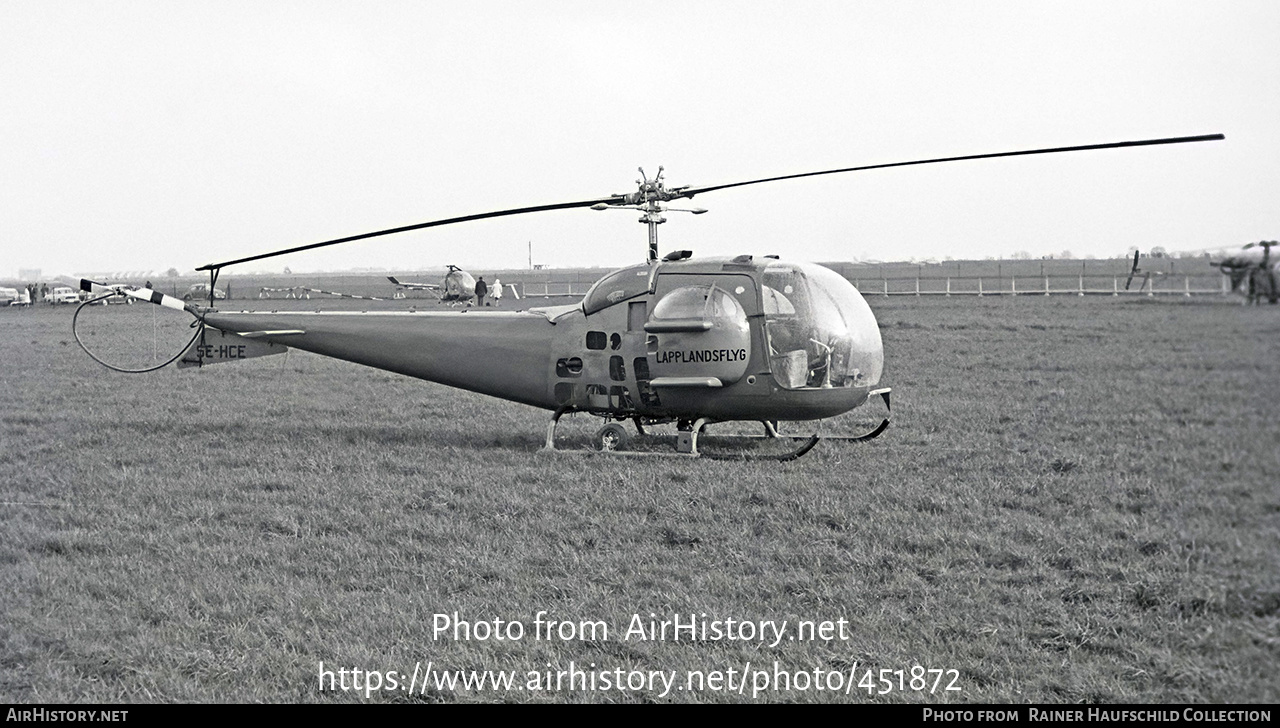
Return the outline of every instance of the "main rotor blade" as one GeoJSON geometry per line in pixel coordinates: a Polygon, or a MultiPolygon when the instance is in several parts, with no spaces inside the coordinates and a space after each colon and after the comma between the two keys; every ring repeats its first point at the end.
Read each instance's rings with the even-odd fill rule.
{"type": "MultiPolygon", "coordinates": [[[[684,189],[666,199],[687,198],[706,192],[767,182],[847,172],[955,161],[1075,151],[1219,140],[1226,138],[1221,134],[1199,136],[1120,142],[1080,146],[993,153],[869,165],[773,177],[705,187],[684,189]]],[[[603,203],[613,205],[628,204],[628,195],[611,195],[606,197],[588,200],[515,208],[437,220],[355,235],[202,266],[197,271],[217,271],[224,267],[348,242],[462,222],[536,212],[587,207],[603,203]]]]}
{"type": "Polygon", "coordinates": [[[196,269],[198,271],[215,270],[232,265],[359,240],[462,222],[535,212],[586,207],[602,203],[618,203],[622,200],[621,196],[613,195],[608,197],[582,201],[551,204],[502,210],[431,221],[356,235],[332,240],[309,244],[223,262],[207,264],[196,269]]]}
{"type": "Polygon", "coordinates": [[[1106,143],[1078,146],[1039,149],[970,155],[868,165],[771,177],[719,185],[691,188],[681,191],[679,196],[689,198],[697,194],[724,189],[768,182],[840,173],[946,162],[1054,153],[1183,143],[1221,140],[1226,139],[1222,133],[1196,136],[1106,143]]]}

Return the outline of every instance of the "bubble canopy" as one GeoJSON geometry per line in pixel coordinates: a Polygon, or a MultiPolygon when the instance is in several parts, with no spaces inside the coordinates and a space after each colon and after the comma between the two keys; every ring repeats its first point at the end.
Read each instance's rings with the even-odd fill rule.
{"type": "Polygon", "coordinates": [[[811,263],[776,262],[767,265],[763,273],[762,299],[770,350],[771,371],[781,386],[792,389],[819,387],[871,387],[879,382],[883,366],[883,349],[878,325],[866,301],[850,282],[830,269],[811,263]]]}

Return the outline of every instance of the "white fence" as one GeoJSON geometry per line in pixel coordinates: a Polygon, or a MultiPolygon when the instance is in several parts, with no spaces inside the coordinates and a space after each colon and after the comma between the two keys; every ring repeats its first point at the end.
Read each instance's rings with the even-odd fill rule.
{"type": "Polygon", "coordinates": [[[520,284],[522,290],[521,297],[584,296],[594,283],[566,282],[546,282],[528,281],[520,284]]]}
{"type": "Polygon", "coordinates": [[[1180,295],[1189,297],[1193,295],[1227,295],[1230,291],[1226,276],[1210,277],[1186,275],[1163,275],[1147,279],[1141,275],[1134,277],[1125,290],[1126,276],[1080,276],[1070,277],[1056,276],[974,276],[850,279],[864,296],[873,295],[955,296],[962,295],[990,296],[1009,295],[1113,295],[1180,295]]]}
{"type": "MultiPolygon", "coordinates": [[[[864,296],[918,296],[1083,295],[1183,295],[1225,295],[1229,293],[1229,284],[1225,276],[1181,275],[1162,275],[1146,279],[1141,275],[1134,277],[1126,291],[1126,276],[1079,275],[1075,276],[959,276],[935,277],[849,278],[864,296]]],[[[590,283],[529,281],[522,284],[524,297],[540,297],[586,295],[590,283]]]]}
{"type": "MultiPolygon", "coordinates": [[[[1072,275],[959,275],[951,276],[898,274],[882,276],[859,276],[855,271],[845,271],[844,275],[866,296],[999,296],[1054,295],[1169,296],[1225,295],[1231,292],[1228,277],[1220,275],[1160,273],[1149,278],[1142,274],[1135,276],[1126,291],[1127,276],[1092,273],[1072,275]]],[[[503,285],[519,298],[538,298],[584,296],[595,280],[553,281],[529,280],[503,285]]],[[[318,289],[294,286],[290,287],[260,287],[258,297],[308,298],[318,289]]]]}

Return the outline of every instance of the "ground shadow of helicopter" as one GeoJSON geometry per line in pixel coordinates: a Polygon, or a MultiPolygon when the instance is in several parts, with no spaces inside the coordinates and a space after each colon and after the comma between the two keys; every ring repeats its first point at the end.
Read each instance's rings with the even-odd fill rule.
{"type": "MultiPolygon", "coordinates": [[[[842,168],[701,187],[666,187],[661,170],[651,179],[641,170],[637,191],[594,199],[495,211],[372,232],[203,266],[213,287],[222,268],[240,263],[395,233],[495,217],[572,208],[639,210],[650,235],[647,261],[604,275],[577,304],[515,311],[297,312],[225,312],[148,291],[131,290],[123,294],[191,313],[200,325],[187,348],[169,361],[197,367],[282,352],[292,347],[549,410],[545,449],[555,450],[557,423],[566,412],[585,412],[605,419],[594,440],[598,450],[623,450],[631,434],[621,423],[630,420],[642,435],[647,424],[676,423],[676,454],[698,456],[700,435],[709,424],[736,421],[763,423],[765,439],[779,439],[779,421],[814,421],[844,414],[879,396],[888,410],[891,390],[879,387],[885,359],[878,324],[865,300],[847,279],[820,265],[753,256],[694,258],[689,251],[675,251],[658,259],[657,228],[669,210],[700,214],[706,210],[668,207],[666,202],[744,185],[853,171],[977,159],[1219,140],[1222,134],[971,155],[842,168]]],[[[817,435],[793,438],[796,448],[771,458],[788,461],[807,453],[820,439],[817,435]]],[[[887,417],[869,433],[838,439],[864,440],[879,436],[890,423],[887,417]]],[[[82,288],[106,295],[120,295],[85,279],[82,288]]]]}

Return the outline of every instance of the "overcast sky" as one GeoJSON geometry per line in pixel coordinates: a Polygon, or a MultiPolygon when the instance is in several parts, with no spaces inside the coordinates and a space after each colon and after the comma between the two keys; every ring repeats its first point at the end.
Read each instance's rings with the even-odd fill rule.
{"type": "MultiPolygon", "coordinates": [[[[57,273],[177,269],[430,219],[630,192],[639,173],[665,165],[670,185],[697,185],[918,158],[1221,132],[1226,142],[954,163],[778,182],[707,194],[688,204],[711,209],[700,217],[672,212],[660,230],[661,251],[687,247],[699,255],[770,254],[805,260],[1007,257],[1017,252],[1110,256],[1159,245],[1171,250],[1229,246],[1279,237],[1280,2],[698,2],[646,4],[587,2],[67,2],[2,0],[0,15],[0,277],[27,267],[57,273]]],[[[525,267],[531,242],[535,264],[621,266],[643,259],[646,237],[635,212],[571,210],[468,223],[253,263],[232,272],[458,265],[474,270],[525,267]]]]}

